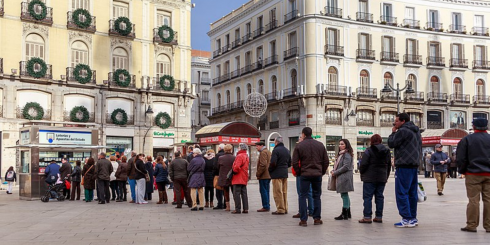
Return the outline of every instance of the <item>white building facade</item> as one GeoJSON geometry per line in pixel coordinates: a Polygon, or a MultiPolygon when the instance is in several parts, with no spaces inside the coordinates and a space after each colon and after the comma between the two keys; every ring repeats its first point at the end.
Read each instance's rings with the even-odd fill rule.
{"type": "Polygon", "coordinates": [[[192,83],[196,89],[197,97],[194,102],[192,106],[191,118],[192,130],[192,139],[194,142],[196,141],[195,134],[199,129],[207,125],[209,125],[209,121],[208,117],[211,112],[211,100],[210,96],[211,84],[211,67],[209,61],[211,56],[210,52],[205,51],[193,50],[192,53],[191,74],[192,83]]]}

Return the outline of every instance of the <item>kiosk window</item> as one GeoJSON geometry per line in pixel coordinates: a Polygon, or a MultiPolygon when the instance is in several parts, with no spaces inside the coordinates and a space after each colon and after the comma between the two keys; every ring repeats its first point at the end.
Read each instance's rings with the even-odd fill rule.
{"type": "Polygon", "coordinates": [[[20,172],[23,173],[29,173],[30,161],[30,152],[28,151],[21,151],[21,161],[20,172]]]}

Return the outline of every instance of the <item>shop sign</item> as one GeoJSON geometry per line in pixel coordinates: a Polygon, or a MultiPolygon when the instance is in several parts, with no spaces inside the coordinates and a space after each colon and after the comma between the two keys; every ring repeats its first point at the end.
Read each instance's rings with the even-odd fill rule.
{"type": "Polygon", "coordinates": [[[322,137],[319,135],[313,135],[312,138],[315,139],[319,139],[322,137]]]}
{"type": "Polygon", "coordinates": [[[175,133],[171,132],[163,131],[165,132],[154,131],[153,134],[154,137],[162,137],[167,138],[176,136],[175,135],[175,133]]]}
{"type": "Polygon", "coordinates": [[[185,143],[190,142],[190,140],[181,140],[181,143],[185,143]]]}
{"type": "Polygon", "coordinates": [[[238,137],[220,136],[216,136],[214,137],[210,137],[200,138],[199,141],[201,143],[233,143],[237,144],[239,143],[254,144],[260,141],[260,138],[250,138],[238,137]]]}
{"type": "Polygon", "coordinates": [[[459,143],[460,139],[441,139],[441,144],[444,145],[451,145],[455,146],[459,143]]]}
{"type": "Polygon", "coordinates": [[[358,134],[361,135],[365,135],[369,136],[375,134],[373,132],[367,131],[358,131],[358,134]]]}
{"type": "Polygon", "coordinates": [[[358,153],[360,151],[365,151],[366,149],[366,147],[361,147],[363,146],[359,147],[358,145],[357,149],[358,153]]]}
{"type": "Polygon", "coordinates": [[[79,132],[67,131],[45,130],[39,130],[39,144],[69,144],[88,145],[92,145],[92,136],[91,132],[79,132]]]}

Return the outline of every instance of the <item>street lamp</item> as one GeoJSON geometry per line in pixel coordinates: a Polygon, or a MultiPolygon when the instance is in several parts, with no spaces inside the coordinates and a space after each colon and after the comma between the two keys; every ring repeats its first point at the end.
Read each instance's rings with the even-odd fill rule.
{"type": "Polygon", "coordinates": [[[399,96],[400,92],[405,91],[406,89],[406,93],[415,93],[414,89],[412,87],[412,82],[408,80],[407,79],[406,84],[401,90],[399,87],[399,83],[397,83],[396,88],[396,89],[390,84],[387,82],[386,81],[384,88],[380,91],[383,93],[389,93],[393,91],[397,92],[396,93],[397,103],[397,113],[400,113],[400,107],[399,109],[400,103],[400,98],[399,96]]]}

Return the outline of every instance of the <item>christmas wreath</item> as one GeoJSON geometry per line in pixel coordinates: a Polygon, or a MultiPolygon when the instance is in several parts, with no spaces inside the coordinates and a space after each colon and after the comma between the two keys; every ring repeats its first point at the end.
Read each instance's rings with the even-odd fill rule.
{"type": "Polygon", "coordinates": [[[70,113],[70,120],[73,122],[82,122],[84,123],[88,121],[89,119],[89,113],[85,106],[77,106],[73,108],[70,113]]]}
{"type": "Polygon", "coordinates": [[[161,77],[160,78],[159,83],[161,88],[166,91],[173,91],[175,87],[175,82],[173,77],[169,75],[165,75],[161,77]],[[167,80],[169,81],[169,85],[167,87],[166,83],[166,79],[167,80]]]}
{"type": "Polygon", "coordinates": [[[42,20],[46,18],[47,14],[47,8],[44,2],[43,2],[39,0],[34,0],[30,2],[28,6],[28,11],[29,13],[34,19],[38,20],[42,20]],[[35,10],[35,6],[38,5],[39,5],[42,9],[41,13],[37,14],[35,10]]]}
{"type": "Polygon", "coordinates": [[[26,68],[29,75],[35,78],[41,78],[45,76],[47,71],[47,66],[45,62],[41,59],[36,57],[32,57],[27,63],[27,67],[26,68]],[[41,68],[39,71],[35,71],[34,66],[36,65],[34,64],[38,64],[42,67],[41,68]]]}
{"type": "Polygon", "coordinates": [[[92,23],[92,18],[91,14],[87,10],[79,8],[74,11],[72,15],[73,22],[79,27],[82,28],[89,28],[92,23]],[[80,15],[84,15],[85,17],[85,21],[81,21],[80,19],[80,15]]]}
{"type": "Polygon", "coordinates": [[[114,28],[120,35],[127,36],[132,33],[132,24],[128,18],[126,17],[118,17],[114,23],[114,28]],[[126,29],[121,29],[120,26],[121,22],[124,22],[126,25],[126,29]]]}
{"type": "Polygon", "coordinates": [[[155,118],[155,124],[160,127],[160,128],[165,129],[169,128],[171,124],[171,118],[169,114],[165,112],[159,112],[155,118]],[[162,118],[165,121],[163,122],[162,123],[162,118]]]}
{"type": "Polygon", "coordinates": [[[161,38],[163,42],[168,43],[172,42],[174,38],[174,32],[172,28],[166,25],[164,25],[159,27],[158,32],[159,37],[161,38]],[[167,38],[165,38],[164,33],[164,31],[168,31],[168,35],[169,34],[167,38]]]}
{"type": "Polygon", "coordinates": [[[115,71],[113,75],[113,78],[117,85],[123,87],[128,87],[131,81],[131,79],[130,75],[128,71],[124,69],[119,69],[115,71]],[[122,81],[120,75],[124,75],[125,79],[123,80],[122,81]]]}
{"type": "Polygon", "coordinates": [[[73,73],[75,80],[82,84],[85,84],[91,81],[93,73],[92,72],[89,66],[84,64],[78,64],[74,69],[73,73]],[[86,77],[82,77],[81,74],[81,73],[84,69],[87,72],[86,77]]]}
{"type": "Polygon", "coordinates": [[[124,109],[118,108],[113,111],[111,115],[112,122],[117,125],[126,125],[128,120],[128,118],[127,114],[124,109]],[[119,119],[118,116],[120,113],[121,117],[119,119]]]}
{"type": "Polygon", "coordinates": [[[25,119],[32,120],[40,120],[43,118],[44,114],[44,110],[40,105],[39,103],[35,102],[28,102],[24,107],[22,111],[23,116],[25,119]]]}

